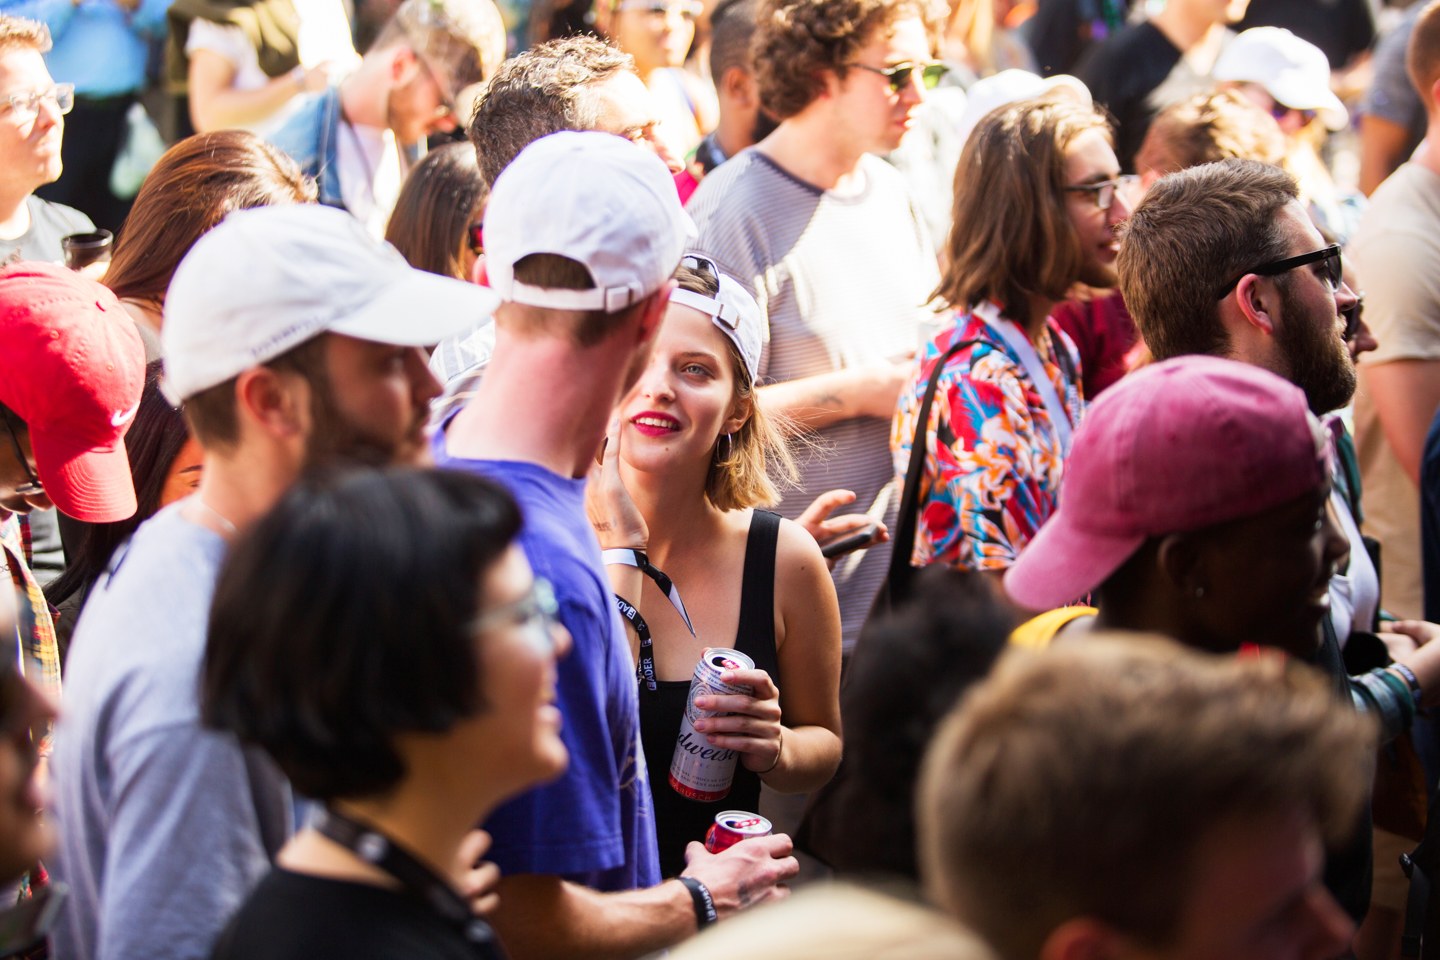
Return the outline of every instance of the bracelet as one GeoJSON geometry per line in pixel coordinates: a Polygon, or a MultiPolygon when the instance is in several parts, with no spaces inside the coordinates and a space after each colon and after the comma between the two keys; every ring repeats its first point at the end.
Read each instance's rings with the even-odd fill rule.
{"type": "Polygon", "coordinates": [[[1394,662],[1389,665],[1388,669],[1398,674],[1406,683],[1409,687],[1413,698],[1418,704],[1421,699],[1422,689],[1417,676],[1412,669],[1402,663],[1394,662]]]}
{"type": "Polygon", "coordinates": [[[694,877],[680,876],[676,878],[688,889],[692,899],[698,928],[703,929],[717,921],[718,917],[713,898],[707,887],[700,881],[694,877]]]}
{"type": "Polygon", "coordinates": [[[783,752],[783,727],[781,727],[779,738],[779,743],[776,756],[773,763],[763,771],[757,772],[757,775],[762,777],[774,771],[780,762],[783,752]]]}

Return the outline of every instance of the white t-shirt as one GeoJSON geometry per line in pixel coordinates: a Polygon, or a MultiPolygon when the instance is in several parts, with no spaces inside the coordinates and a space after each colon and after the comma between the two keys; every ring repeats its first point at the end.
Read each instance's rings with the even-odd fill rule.
{"type": "MultiPolygon", "coordinates": [[[[300,17],[297,44],[301,66],[311,67],[327,61],[335,63],[342,74],[352,69],[360,59],[354,48],[350,24],[341,0],[293,0],[300,17]]],[[[205,50],[220,56],[232,65],[236,71],[231,87],[244,91],[262,88],[272,79],[259,67],[257,50],[240,27],[196,18],[191,24],[186,43],[186,54],[193,55],[196,50],[205,50]]],[[[262,135],[283,125],[302,100],[295,96],[274,115],[244,128],[262,135]]]]}
{"type": "Polygon", "coordinates": [[[339,124],[337,144],[337,166],[342,199],[347,209],[362,222],[375,238],[383,239],[390,215],[398,198],[404,175],[404,170],[393,132],[387,129],[343,123],[339,124]]]}

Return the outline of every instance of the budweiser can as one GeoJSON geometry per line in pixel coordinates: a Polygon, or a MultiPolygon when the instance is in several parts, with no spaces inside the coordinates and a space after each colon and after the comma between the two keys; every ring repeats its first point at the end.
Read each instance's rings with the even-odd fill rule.
{"type": "Polygon", "coordinates": [[[717,814],[715,822],[709,829],[705,838],[705,846],[708,851],[717,854],[739,842],[746,839],[770,836],[772,832],[772,826],[769,820],[757,814],[744,811],[732,810],[717,814]]]}
{"type": "Polygon", "coordinates": [[[694,724],[697,720],[726,714],[696,709],[695,698],[708,695],[750,695],[753,691],[751,687],[721,682],[719,678],[723,671],[754,668],[754,660],[739,651],[726,648],[707,648],[697,664],[688,695],[686,708],[679,731],[670,769],[669,782],[672,788],[685,797],[702,802],[712,802],[724,798],[730,791],[738,755],[736,751],[710,745],[705,734],[695,731],[694,724]]]}

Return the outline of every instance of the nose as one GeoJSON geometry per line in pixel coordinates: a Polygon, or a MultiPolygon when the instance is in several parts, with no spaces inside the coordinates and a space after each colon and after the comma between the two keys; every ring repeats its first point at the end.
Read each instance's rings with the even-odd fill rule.
{"type": "Polygon", "coordinates": [[[1307,949],[1301,955],[1307,960],[1327,960],[1343,954],[1348,947],[1355,931],[1353,922],[1324,887],[1318,887],[1309,893],[1309,907],[1313,930],[1313,935],[1307,949]]]}
{"type": "Polygon", "coordinates": [[[59,104],[56,97],[40,97],[36,107],[35,127],[41,130],[47,130],[52,127],[63,123],[63,115],[60,110],[59,104]]]}
{"type": "Polygon", "coordinates": [[[1352,307],[1358,302],[1358,295],[1350,286],[1348,282],[1342,280],[1339,288],[1335,294],[1335,299],[1337,308],[1337,312],[1343,311],[1352,307]]]}
{"type": "Polygon", "coordinates": [[[1323,551],[1322,556],[1327,577],[1344,568],[1348,563],[1350,546],[1348,539],[1336,520],[1332,503],[1327,503],[1320,534],[1323,539],[1323,551]]]}
{"type": "Polygon", "coordinates": [[[414,400],[418,407],[424,408],[443,392],[443,387],[429,367],[424,354],[420,348],[413,348],[408,352],[406,365],[414,400]]]}
{"type": "Polygon", "coordinates": [[[663,140],[656,124],[649,127],[646,133],[646,141],[652,150],[666,166],[672,175],[680,173],[684,168],[680,160],[673,155],[663,140]]]}
{"type": "Polygon", "coordinates": [[[668,365],[656,357],[648,364],[638,387],[646,397],[658,400],[673,400],[675,395],[668,365]]]}

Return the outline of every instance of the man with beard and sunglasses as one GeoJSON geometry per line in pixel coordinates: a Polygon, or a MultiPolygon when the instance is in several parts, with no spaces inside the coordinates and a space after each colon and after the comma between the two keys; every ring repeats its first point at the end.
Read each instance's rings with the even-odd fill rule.
{"type": "Polygon", "coordinates": [[[201,728],[196,690],[211,596],[229,541],[261,515],[308,469],[345,464],[423,463],[427,461],[426,410],[440,388],[428,371],[423,348],[495,309],[499,299],[481,287],[411,269],[394,249],[369,239],[360,223],[342,210],[298,204],[234,213],[196,244],[181,263],[169,290],[163,334],[167,393],[183,405],[193,435],[205,453],[200,490],[147,521],[97,584],[77,627],[68,662],[64,722],[54,755],[54,810],[63,840],[53,871],[75,890],[56,935],[57,955],[78,958],[193,958],[207,956],[216,935],[292,831],[292,798],[286,781],[266,759],[227,736],[201,728]]]}

